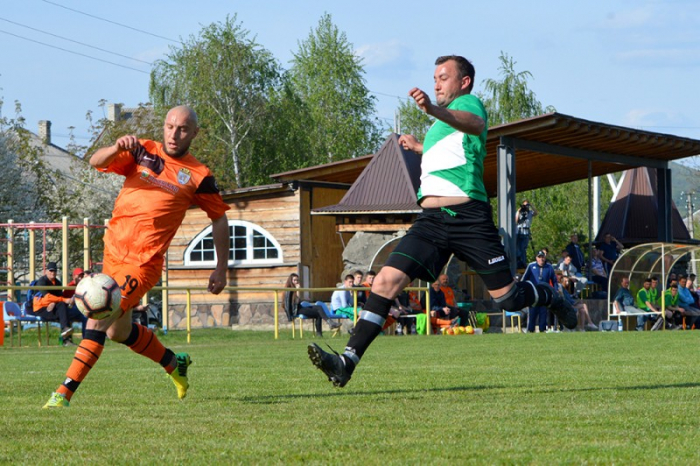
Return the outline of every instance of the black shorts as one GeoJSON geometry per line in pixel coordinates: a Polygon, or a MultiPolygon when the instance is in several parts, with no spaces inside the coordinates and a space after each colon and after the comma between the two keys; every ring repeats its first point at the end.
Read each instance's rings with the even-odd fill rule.
{"type": "Polygon", "coordinates": [[[438,276],[453,254],[480,275],[488,290],[502,289],[513,281],[513,277],[508,259],[493,221],[491,205],[485,202],[472,200],[466,203],[442,208],[428,208],[423,211],[390,255],[385,264],[400,270],[408,275],[412,280],[418,278],[431,282],[436,281],[438,276]]]}

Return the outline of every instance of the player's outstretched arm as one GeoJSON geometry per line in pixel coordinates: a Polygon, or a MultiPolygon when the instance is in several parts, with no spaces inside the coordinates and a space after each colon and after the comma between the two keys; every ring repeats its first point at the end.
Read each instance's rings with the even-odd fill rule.
{"type": "Polygon", "coordinates": [[[228,221],[226,215],[223,215],[212,222],[212,233],[217,259],[217,265],[209,280],[208,289],[212,294],[219,294],[226,285],[226,276],[228,267],[229,247],[229,234],[228,221]]]}
{"type": "Polygon", "coordinates": [[[128,135],[118,138],[114,145],[98,149],[90,158],[90,164],[96,168],[106,168],[112,161],[118,153],[127,150],[131,150],[138,146],[138,137],[131,135],[128,135]]]}
{"type": "Polygon", "coordinates": [[[413,98],[419,108],[426,113],[464,133],[472,135],[480,135],[483,131],[485,127],[485,121],[479,116],[470,112],[457,110],[452,110],[433,104],[427,94],[419,88],[414,88],[409,91],[409,96],[413,98]]]}
{"type": "Polygon", "coordinates": [[[413,135],[406,134],[400,136],[398,142],[405,150],[410,150],[418,154],[423,154],[423,144],[418,141],[413,135]]]}

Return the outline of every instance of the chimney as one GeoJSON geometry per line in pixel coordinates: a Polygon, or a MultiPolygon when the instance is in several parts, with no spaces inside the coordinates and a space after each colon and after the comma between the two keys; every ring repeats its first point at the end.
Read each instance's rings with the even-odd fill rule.
{"type": "Polygon", "coordinates": [[[51,121],[47,120],[40,120],[38,123],[38,135],[42,142],[47,145],[51,144],[51,121]]]}
{"type": "Polygon", "coordinates": [[[120,121],[121,117],[121,104],[109,104],[108,107],[108,120],[115,122],[120,121]]]}

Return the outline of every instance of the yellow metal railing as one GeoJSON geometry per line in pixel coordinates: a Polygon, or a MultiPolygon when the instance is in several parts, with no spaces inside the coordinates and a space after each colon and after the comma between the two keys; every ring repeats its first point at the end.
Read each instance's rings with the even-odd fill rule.
{"type": "MultiPolygon", "coordinates": [[[[274,333],[275,339],[279,339],[279,293],[292,290],[297,291],[322,292],[344,290],[353,292],[353,324],[357,323],[358,316],[357,295],[358,291],[367,291],[371,288],[361,288],[359,287],[350,289],[344,288],[294,288],[294,289],[283,287],[225,287],[222,292],[238,292],[243,291],[266,292],[272,292],[274,295],[274,313],[274,333]]],[[[207,292],[207,287],[199,286],[155,286],[150,291],[186,291],[186,320],[187,342],[191,343],[191,334],[192,302],[191,295],[192,291],[196,291],[207,292]]],[[[38,286],[2,286],[0,289],[23,291],[31,289],[34,290],[74,290],[76,287],[38,286]]],[[[426,293],[426,314],[427,324],[426,329],[428,336],[431,332],[430,319],[430,301],[427,287],[408,287],[404,290],[411,291],[422,291],[426,293]]],[[[163,330],[166,334],[168,330],[168,313],[166,308],[162,311],[163,323],[163,330]]]]}

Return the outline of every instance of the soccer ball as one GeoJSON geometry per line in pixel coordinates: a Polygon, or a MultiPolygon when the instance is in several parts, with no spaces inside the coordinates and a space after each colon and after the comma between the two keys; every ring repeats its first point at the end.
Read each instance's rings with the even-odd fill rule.
{"type": "Polygon", "coordinates": [[[97,273],[84,277],[78,284],[75,291],[75,302],[78,308],[86,317],[98,320],[104,319],[110,316],[120,308],[121,298],[121,290],[115,280],[106,274],[97,273]]]}

